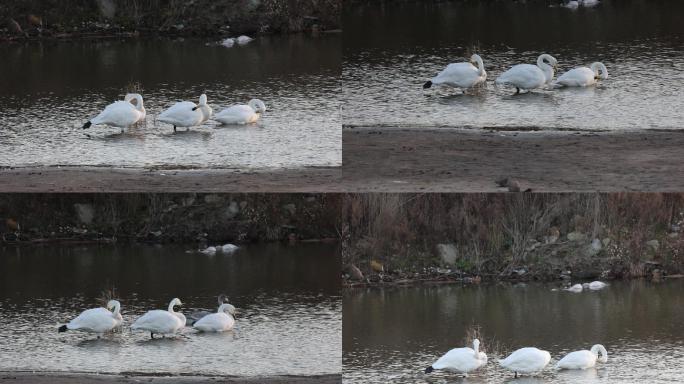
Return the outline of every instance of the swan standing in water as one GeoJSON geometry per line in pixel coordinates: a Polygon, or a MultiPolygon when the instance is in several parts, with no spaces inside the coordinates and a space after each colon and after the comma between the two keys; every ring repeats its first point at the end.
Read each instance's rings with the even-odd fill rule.
{"type": "Polygon", "coordinates": [[[602,363],[606,363],[608,358],[608,354],[604,346],[597,343],[596,345],[592,346],[591,350],[583,350],[571,352],[561,359],[556,365],[556,369],[585,369],[594,367],[597,360],[602,363]],[[601,356],[599,359],[598,355],[600,351],[601,356]]]}
{"type": "Polygon", "coordinates": [[[188,128],[202,124],[210,118],[213,112],[211,107],[208,106],[207,101],[207,96],[203,93],[199,99],[199,104],[187,101],[178,102],[161,113],[157,118],[157,120],[173,125],[175,133],[177,127],[186,127],[188,128]]]}
{"type": "Polygon", "coordinates": [[[83,311],[79,316],[72,320],[68,324],[61,326],[57,331],[64,332],[68,330],[76,330],[85,332],[96,333],[98,338],[104,333],[111,331],[122,324],[122,317],[120,313],[120,303],[116,300],[110,300],[107,304],[107,308],[94,308],[83,311]]]}
{"type": "Polygon", "coordinates": [[[498,362],[502,367],[515,372],[515,377],[517,378],[518,373],[525,374],[535,373],[542,370],[550,361],[551,357],[549,352],[532,347],[525,347],[515,351],[505,359],[498,362]]]}
{"type": "Polygon", "coordinates": [[[152,339],[154,339],[154,334],[173,334],[186,325],[186,318],[182,313],[174,311],[174,306],[183,304],[178,298],[174,298],[170,303],[167,310],[151,310],[136,320],[131,327],[132,330],[138,330],[149,331],[152,339]]]}
{"type": "Polygon", "coordinates": [[[496,84],[503,85],[509,85],[516,88],[516,94],[520,93],[520,90],[529,90],[542,87],[553,79],[554,73],[554,69],[557,64],[557,60],[552,56],[547,54],[543,54],[538,57],[536,65],[526,64],[518,64],[512,67],[500,75],[495,81],[496,84]]]}
{"type": "Polygon", "coordinates": [[[143,97],[139,94],[127,94],[124,101],[117,101],[105,107],[103,111],[95,117],[91,119],[83,125],[82,129],[86,129],[92,126],[101,124],[120,127],[122,132],[124,128],[128,127],[145,118],[146,114],[143,103],[143,97]],[[131,102],[135,99],[135,105],[131,102]]]}
{"type": "Polygon", "coordinates": [[[202,332],[223,332],[232,329],[235,323],[234,317],[236,309],[230,304],[226,303],[220,305],[217,312],[204,316],[192,326],[202,332]]]}
{"type": "Polygon", "coordinates": [[[487,75],[481,58],[478,54],[473,54],[469,62],[451,63],[435,77],[428,81],[423,86],[424,90],[430,88],[434,85],[448,86],[464,90],[475,86],[486,81],[487,75]]]}
{"type": "Polygon", "coordinates": [[[463,347],[465,348],[456,348],[449,351],[430,366],[425,371],[426,374],[436,370],[456,371],[464,373],[466,377],[468,373],[481,367],[487,363],[487,355],[483,352],[479,352],[479,347],[480,343],[478,339],[473,340],[473,348],[463,347]]]}
{"type": "Polygon", "coordinates": [[[251,99],[247,105],[241,104],[228,107],[215,115],[214,119],[224,124],[244,124],[255,123],[259,118],[261,113],[265,113],[266,109],[264,102],[258,99],[251,99]]]}
{"type": "Polygon", "coordinates": [[[560,76],[557,80],[553,82],[553,85],[559,87],[584,87],[593,85],[597,83],[599,79],[605,81],[608,77],[608,71],[604,64],[599,62],[595,62],[589,67],[580,67],[572,69],[560,76]]]}
{"type": "MultiPolygon", "coordinates": [[[[186,326],[192,326],[196,322],[202,318],[212,313],[212,311],[204,310],[201,310],[193,312],[186,317],[186,326]]],[[[225,303],[228,303],[227,296],[224,294],[220,294],[218,297],[218,305],[220,306],[225,303]]]]}

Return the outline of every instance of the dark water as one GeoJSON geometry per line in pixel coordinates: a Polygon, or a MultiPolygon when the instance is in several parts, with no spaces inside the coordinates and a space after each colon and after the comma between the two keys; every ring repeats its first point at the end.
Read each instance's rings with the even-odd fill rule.
{"type": "Polygon", "coordinates": [[[324,245],[274,246],[247,246],[230,255],[207,256],[195,252],[185,253],[195,246],[45,246],[40,247],[0,248],[0,328],[0,371],[17,370],[103,372],[160,372],[251,376],[284,374],[303,375],[337,373],[341,372],[341,301],[339,283],[339,252],[336,246],[324,245]],[[224,292],[238,309],[237,329],[221,334],[199,334],[187,327],[175,338],[149,340],[149,334],[131,332],[128,328],[136,318],[150,309],[166,309],[172,297],[179,297],[183,303],[182,312],[187,314],[199,308],[216,309],[216,295],[224,292]],[[102,305],[101,291],[113,285],[121,302],[124,321],[123,333],[109,334],[99,341],[92,335],[77,332],[57,333],[57,327],[86,309],[102,305]]]}
{"type": "Polygon", "coordinates": [[[341,163],[340,104],[341,36],[326,35],[318,38],[295,36],[258,38],[249,45],[230,48],[208,44],[213,41],[190,39],[173,41],[156,39],[56,42],[0,45],[0,72],[12,75],[0,77],[0,166],[76,165],[151,167],[292,168],[307,166],[333,166],[341,163]],[[256,126],[220,126],[211,121],[185,132],[174,134],[171,125],[153,121],[157,114],[177,101],[188,100],[195,102],[204,91],[208,96],[209,105],[217,112],[230,105],[258,98],[264,101],[268,109],[256,126]],[[121,134],[119,128],[100,126],[84,131],[80,127],[112,101],[123,98],[128,83],[139,82],[147,114],[146,122],[121,134]]]}
{"type": "Polygon", "coordinates": [[[343,123],[352,125],[506,127],[528,127],[586,129],[681,129],[684,103],[684,27],[680,17],[684,12],[684,2],[635,0],[631,1],[603,0],[597,7],[573,10],[561,7],[550,7],[544,1],[512,2],[412,2],[401,4],[347,7],[344,19],[345,30],[343,56],[343,123]],[[598,60],[607,66],[610,77],[598,86],[582,89],[536,90],[530,94],[512,96],[515,90],[495,87],[493,82],[503,71],[518,63],[534,63],[541,53],[552,54],[558,61],[559,69],[556,75],[578,66],[587,66],[598,60]],[[435,75],[449,63],[466,61],[471,52],[478,52],[483,58],[488,77],[485,88],[464,96],[459,92],[434,89],[423,91],[422,84],[435,75]]]}
{"type": "Polygon", "coordinates": [[[467,287],[453,286],[404,288],[380,290],[355,290],[345,294],[343,301],[344,310],[343,371],[344,381],[350,383],[442,383],[452,382],[499,383],[503,382],[528,383],[625,383],[644,382],[653,383],[682,382],[684,378],[684,334],[681,329],[684,315],[684,280],[675,280],[657,284],[640,281],[628,283],[615,282],[602,291],[587,291],[577,294],[561,291],[552,291],[553,286],[540,284],[467,287]],[[473,326],[480,326],[481,340],[490,360],[484,368],[471,374],[467,380],[462,380],[458,375],[445,373],[424,374],[423,370],[449,349],[464,345],[465,330],[473,326]],[[513,380],[513,374],[498,367],[498,359],[523,346],[534,346],[551,352],[552,360],[543,372],[535,377],[513,380]],[[608,362],[586,371],[555,371],[552,366],[569,351],[588,349],[595,343],[604,344],[609,354],[608,362]]]}

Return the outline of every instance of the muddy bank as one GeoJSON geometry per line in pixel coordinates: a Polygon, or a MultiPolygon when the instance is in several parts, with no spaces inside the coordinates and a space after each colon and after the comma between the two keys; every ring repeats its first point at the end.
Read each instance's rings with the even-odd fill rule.
{"type": "Polygon", "coordinates": [[[684,195],[655,193],[571,194],[517,194],[364,194],[348,195],[344,202],[343,253],[343,280],[346,286],[372,286],[414,284],[475,284],[487,281],[543,281],[564,280],[570,282],[635,278],[645,277],[656,280],[682,275],[684,269],[684,195]]]}
{"type": "Polygon", "coordinates": [[[122,0],[101,0],[93,1],[61,0],[35,1],[11,0],[0,3],[0,40],[12,40],[33,39],[152,35],[171,36],[228,36],[302,32],[306,31],[316,33],[340,29],[341,0],[304,0],[294,1],[272,0],[244,0],[222,1],[200,0],[185,2],[173,2],[122,0]]]}
{"type": "Polygon", "coordinates": [[[297,169],[269,170],[195,169],[166,170],[123,168],[89,167],[49,167],[23,168],[0,168],[0,193],[19,192],[72,192],[79,193],[102,192],[210,192],[225,193],[232,192],[309,193],[338,192],[344,187],[340,184],[341,168],[331,167],[310,167],[297,169]]]}
{"type": "Polygon", "coordinates": [[[114,242],[131,241],[156,243],[221,242],[243,243],[275,241],[286,241],[292,243],[303,241],[336,241],[341,200],[339,195],[319,194],[177,194],[0,194],[0,241],[9,244],[44,242],[114,242]]]}
{"type": "Polygon", "coordinates": [[[535,192],[567,192],[680,191],[684,189],[684,131],[594,132],[556,132],[473,130],[429,128],[394,128],[344,127],[343,132],[343,183],[348,191],[361,192],[500,192],[508,190],[496,183],[502,178],[512,178],[519,182],[521,190],[529,189],[535,192]]]}
{"type": "Polygon", "coordinates": [[[163,376],[91,374],[33,373],[23,373],[5,372],[0,374],[0,380],[4,383],[35,383],[39,384],[94,383],[138,383],[143,382],[155,384],[200,383],[240,383],[249,384],[254,383],[277,384],[292,384],[296,383],[313,384],[334,384],[341,383],[341,375],[301,376],[285,376],[246,378],[237,377],[163,376]]]}

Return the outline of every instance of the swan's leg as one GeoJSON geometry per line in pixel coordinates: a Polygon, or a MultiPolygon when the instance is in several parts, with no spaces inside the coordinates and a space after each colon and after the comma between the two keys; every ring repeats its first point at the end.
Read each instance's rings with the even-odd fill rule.
{"type": "Polygon", "coordinates": [[[517,378],[518,374],[517,376],[517,372],[515,372],[515,374],[514,378],[517,378]]]}
{"type": "Polygon", "coordinates": [[[176,132],[176,125],[174,125],[174,132],[176,132]]]}
{"type": "Polygon", "coordinates": [[[152,332],[149,334],[151,335],[151,339],[154,339],[154,333],[152,332]]]}
{"type": "Polygon", "coordinates": [[[520,90],[517,86],[516,89],[516,94],[515,92],[516,95],[520,93],[520,90]]]}

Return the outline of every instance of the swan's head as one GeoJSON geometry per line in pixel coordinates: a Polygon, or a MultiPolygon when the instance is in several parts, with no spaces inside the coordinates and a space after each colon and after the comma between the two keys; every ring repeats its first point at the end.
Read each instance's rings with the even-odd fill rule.
{"type": "Polygon", "coordinates": [[[120,308],[120,302],[116,300],[109,300],[107,304],[107,309],[111,311],[116,311],[117,308],[120,308]]]}
{"type": "Polygon", "coordinates": [[[608,72],[606,67],[603,63],[599,62],[594,62],[596,63],[592,63],[590,67],[594,73],[596,79],[600,79],[604,80],[608,79],[608,72]]]}
{"type": "Polygon", "coordinates": [[[218,313],[226,312],[227,313],[234,316],[236,312],[236,308],[232,305],[227,303],[223,303],[218,309],[218,313]]]}
{"type": "Polygon", "coordinates": [[[180,300],[181,299],[175,298],[171,300],[167,311],[174,312],[180,309],[180,307],[182,304],[180,300]],[[175,307],[179,307],[178,309],[175,307]]]}
{"type": "Polygon", "coordinates": [[[137,93],[129,93],[125,96],[124,100],[131,103],[133,105],[139,110],[144,108],[143,105],[143,99],[141,95],[137,93]]]}
{"type": "Polygon", "coordinates": [[[548,65],[549,65],[555,69],[557,66],[557,60],[552,56],[548,54],[543,54],[538,57],[538,63],[542,62],[548,65]]]}
{"type": "Polygon", "coordinates": [[[248,105],[258,113],[263,113],[266,111],[266,107],[264,102],[258,99],[253,99],[248,102],[248,105]]]}
{"type": "Polygon", "coordinates": [[[199,99],[199,105],[206,105],[207,103],[207,98],[206,94],[202,94],[199,99]]]}
{"type": "Polygon", "coordinates": [[[479,351],[480,342],[479,339],[474,339],[473,342],[473,348],[476,352],[479,351]]]}
{"type": "Polygon", "coordinates": [[[470,62],[475,65],[476,65],[477,67],[478,63],[482,62],[482,58],[477,54],[473,54],[470,59],[470,62]]]}
{"type": "Polygon", "coordinates": [[[608,355],[607,351],[604,346],[600,344],[593,345],[590,351],[591,353],[598,356],[599,351],[601,355],[598,359],[598,361],[602,363],[606,363],[608,359],[608,355]]]}

